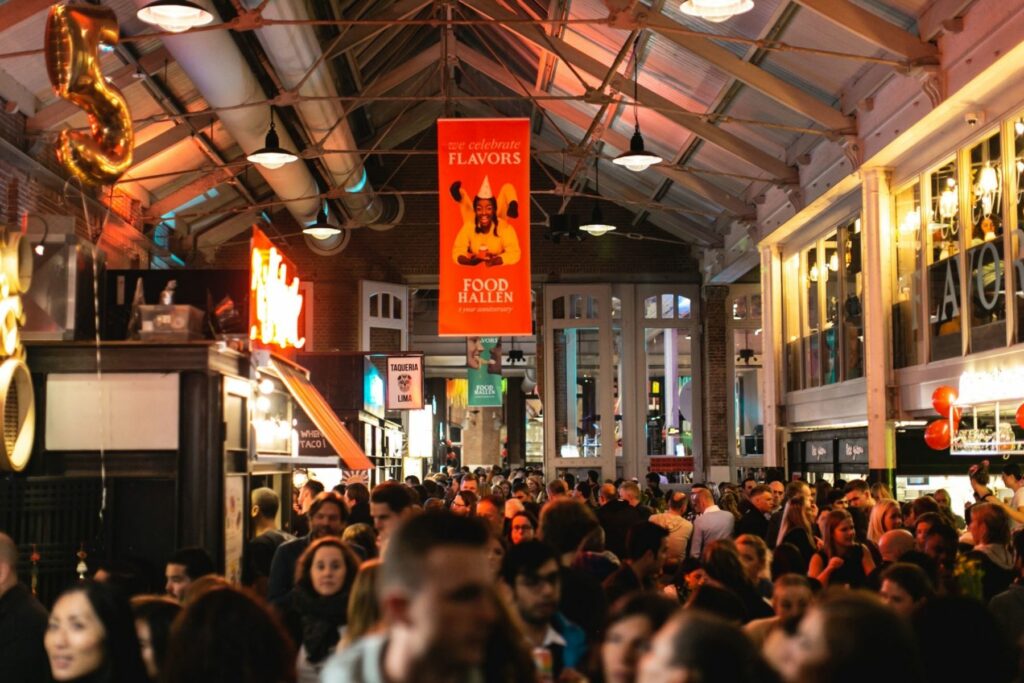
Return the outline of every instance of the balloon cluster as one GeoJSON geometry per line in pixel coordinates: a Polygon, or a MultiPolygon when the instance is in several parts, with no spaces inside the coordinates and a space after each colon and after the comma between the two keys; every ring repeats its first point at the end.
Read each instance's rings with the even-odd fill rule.
{"type": "MultiPolygon", "coordinates": [[[[926,444],[934,450],[944,450],[950,447],[952,436],[957,430],[962,414],[961,409],[954,406],[958,396],[957,389],[944,385],[937,388],[932,394],[932,405],[934,409],[942,418],[932,422],[926,427],[924,437],[926,444]]],[[[1020,410],[1017,415],[1021,415],[1020,410]]]]}

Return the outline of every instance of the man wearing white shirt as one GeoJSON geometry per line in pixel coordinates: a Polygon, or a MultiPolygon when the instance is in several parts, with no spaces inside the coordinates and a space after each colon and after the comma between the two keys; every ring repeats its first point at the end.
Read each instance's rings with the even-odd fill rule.
{"type": "Polygon", "coordinates": [[[715,503],[711,491],[705,488],[698,488],[694,493],[694,507],[699,516],[695,519],[691,545],[690,556],[699,559],[705,547],[714,540],[731,538],[736,520],[732,513],[720,509],[715,503]]]}

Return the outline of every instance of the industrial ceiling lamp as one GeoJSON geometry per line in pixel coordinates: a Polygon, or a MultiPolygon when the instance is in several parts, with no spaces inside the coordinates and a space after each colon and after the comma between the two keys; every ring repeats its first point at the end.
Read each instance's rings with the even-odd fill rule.
{"type": "Polygon", "coordinates": [[[179,33],[212,22],[214,18],[213,14],[196,4],[187,0],[156,0],[137,10],[137,16],[140,20],[149,24],[156,25],[168,32],[179,33]]]}
{"type": "Polygon", "coordinates": [[[640,131],[638,115],[638,50],[639,36],[634,45],[634,53],[633,57],[634,67],[634,112],[635,130],[630,142],[630,149],[613,159],[614,163],[635,172],[642,172],[650,166],[661,162],[662,158],[655,154],[645,150],[643,138],[640,131]]]}
{"type": "MultiPolygon", "coordinates": [[[[590,220],[579,227],[580,229],[595,237],[599,237],[617,229],[615,226],[605,222],[600,207],[600,198],[595,198],[590,220]]],[[[595,157],[595,163],[596,185],[596,194],[600,196],[599,181],[599,157],[595,157]]]]}
{"type": "Polygon", "coordinates": [[[684,0],[680,6],[680,12],[711,22],[718,23],[726,21],[734,16],[750,11],[754,6],[753,0],[684,0]]]}
{"type": "Polygon", "coordinates": [[[279,138],[275,127],[273,108],[271,108],[271,115],[270,126],[265,138],[265,143],[264,147],[247,156],[248,161],[262,166],[267,169],[277,169],[298,159],[298,156],[280,146],[279,138]]]}
{"type": "Polygon", "coordinates": [[[319,240],[325,240],[336,235],[341,234],[342,230],[336,226],[328,223],[328,211],[326,202],[319,213],[315,222],[303,228],[302,232],[307,235],[319,240]]]}

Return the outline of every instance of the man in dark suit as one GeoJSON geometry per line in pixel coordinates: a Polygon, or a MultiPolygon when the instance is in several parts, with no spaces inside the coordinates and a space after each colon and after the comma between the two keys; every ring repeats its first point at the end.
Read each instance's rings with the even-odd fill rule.
{"type": "Polygon", "coordinates": [[[756,535],[767,541],[769,522],[774,504],[775,497],[768,485],[758,484],[750,491],[748,497],[748,505],[741,518],[736,524],[734,534],[738,536],[745,534],[756,535]]]}
{"type": "Polygon", "coordinates": [[[13,541],[7,534],[0,533],[0,681],[7,683],[42,683],[51,680],[49,663],[43,645],[43,639],[48,620],[48,612],[18,579],[17,568],[18,551],[13,541]]]}
{"type": "Polygon", "coordinates": [[[668,531],[651,522],[644,521],[635,525],[629,531],[627,541],[627,550],[622,566],[604,581],[603,585],[609,604],[613,604],[619,598],[634,591],[653,590],[655,580],[661,572],[667,558],[667,543],[668,531]]]}
{"type": "Polygon", "coordinates": [[[600,506],[597,511],[597,516],[600,523],[605,532],[605,548],[620,558],[625,557],[626,547],[626,537],[630,528],[645,519],[639,511],[627,502],[618,498],[615,485],[611,483],[604,483],[599,492],[599,498],[600,506]]]}

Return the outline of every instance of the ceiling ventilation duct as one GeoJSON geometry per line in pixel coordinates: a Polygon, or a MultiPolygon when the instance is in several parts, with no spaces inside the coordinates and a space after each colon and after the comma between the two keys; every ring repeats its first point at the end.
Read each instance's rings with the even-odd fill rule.
{"type": "MultiPolygon", "coordinates": [[[[354,150],[358,148],[342,105],[335,99],[338,95],[327,61],[322,59],[322,50],[312,25],[289,23],[258,28],[255,33],[284,88],[288,90],[298,89],[298,96],[316,99],[297,102],[294,106],[312,139],[317,143],[327,135],[323,144],[324,150],[354,150]],[[312,68],[312,73],[303,81],[312,68]]],[[[402,202],[390,201],[375,192],[368,179],[360,157],[357,153],[328,153],[321,157],[340,193],[339,200],[351,219],[352,227],[366,226],[378,230],[390,229],[401,219],[403,210],[402,202]]],[[[305,0],[270,0],[262,10],[263,18],[293,22],[311,19],[305,0]]],[[[252,10],[263,4],[262,0],[243,0],[246,8],[252,10]]]]}
{"type": "MultiPolygon", "coordinates": [[[[228,108],[266,99],[260,85],[228,31],[206,31],[161,37],[164,45],[188,76],[211,108],[228,108]]],[[[256,165],[258,171],[301,226],[314,221],[321,205],[315,180],[304,163],[292,163],[273,170],[256,165]]],[[[269,124],[269,108],[264,105],[219,111],[218,116],[225,128],[247,156],[263,147],[269,124]]],[[[281,145],[289,149],[298,149],[287,132],[282,129],[279,133],[281,145]]],[[[220,19],[207,0],[198,3],[220,19]]],[[[148,0],[134,0],[138,7],[146,6],[148,0]]]]}

